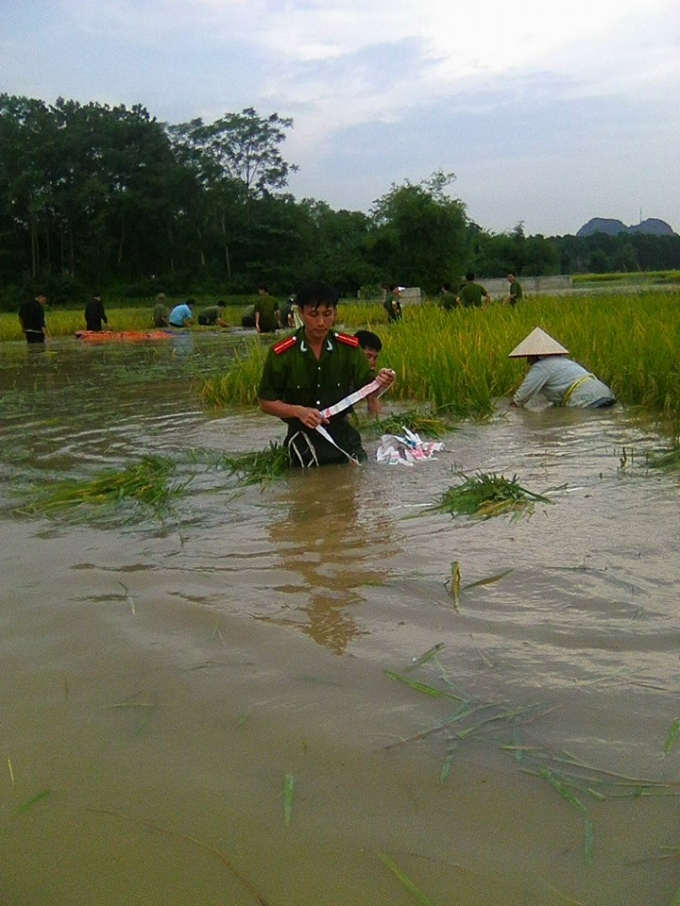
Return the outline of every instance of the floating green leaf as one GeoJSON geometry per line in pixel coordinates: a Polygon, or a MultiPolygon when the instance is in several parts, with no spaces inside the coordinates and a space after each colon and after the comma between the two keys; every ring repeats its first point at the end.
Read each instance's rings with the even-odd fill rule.
{"type": "Polygon", "coordinates": [[[668,733],[664,746],[664,754],[669,754],[680,731],[680,718],[676,718],[672,723],[668,733]]]}
{"type": "Polygon", "coordinates": [[[294,776],[289,773],[285,775],[284,782],[284,822],[286,827],[289,827],[291,822],[293,801],[293,797],[295,782],[294,776]]]}
{"type": "Polygon", "coordinates": [[[396,863],[388,855],[382,854],[380,857],[383,862],[397,878],[400,882],[415,898],[422,906],[434,906],[433,902],[417,887],[396,863]]]}

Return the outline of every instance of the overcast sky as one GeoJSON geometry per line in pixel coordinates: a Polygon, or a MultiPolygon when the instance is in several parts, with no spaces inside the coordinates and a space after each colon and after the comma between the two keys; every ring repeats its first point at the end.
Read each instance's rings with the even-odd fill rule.
{"type": "Polygon", "coordinates": [[[263,117],[275,112],[295,121],[282,148],[284,159],[299,166],[288,187],[298,200],[309,197],[328,202],[335,209],[366,210],[394,184],[421,182],[438,169],[457,174],[449,192],[463,201],[471,218],[485,229],[504,233],[523,221],[526,234],[560,235],[575,232],[593,216],[612,217],[630,225],[648,217],[662,218],[680,233],[680,3],[675,0],[581,0],[559,3],[543,0],[257,0],[2,0],[0,7],[0,92],[55,101],[59,96],[80,101],[145,106],[156,119],[175,124],[201,116],[206,122],[251,106],[263,117]]]}

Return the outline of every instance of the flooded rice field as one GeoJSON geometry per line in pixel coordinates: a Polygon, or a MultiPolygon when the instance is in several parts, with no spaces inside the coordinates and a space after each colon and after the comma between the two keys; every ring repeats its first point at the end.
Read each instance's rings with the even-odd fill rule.
{"type": "Polygon", "coordinates": [[[206,455],[260,450],[284,434],[282,423],[255,412],[210,414],[199,405],[200,381],[227,363],[227,337],[208,334],[144,346],[87,346],[66,338],[39,352],[4,343],[0,363],[0,516],[2,528],[0,835],[0,906],[407,906],[414,903],[451,906],[670,906],[680,882],[680,739],[673,738],[680,712],[680,645],[677,567],[679,479],[644,469],[644,451],[664,442],[621,407],[599,412],[509,410],[502,404],[487,424],[464,423],[447,436],[439,458],[409,468],[372,461],[379,438],[366,434],[367,464],[295,473],[266,487],[241,487],[229,472],[208,466],[206,455]],[[172,457],[189,485],[164,518],[126,508],[81,514],[26,515],[25,507],[49,481],[124,468],[146,455],[172,457]],[[475,520],[424,511],[449,487],[475,471],[502,473],[552,500],[520,519],[475,520]],[[461,571],[457,599],[450,583],[454,561],[461,571]]]}

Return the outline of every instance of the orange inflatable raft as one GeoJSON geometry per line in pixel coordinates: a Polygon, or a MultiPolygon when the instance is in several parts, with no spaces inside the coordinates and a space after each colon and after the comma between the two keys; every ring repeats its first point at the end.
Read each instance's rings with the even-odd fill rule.
{"type": "Polygon", "coordinates": [[[80,330],[75,333],[76,338],[96,343],[111,342],[133,342],[166,340],[173,336],[172,332],[164,330],[150,330],[146,331],[140,330],[118,331],[96,331],[80,330]]]}

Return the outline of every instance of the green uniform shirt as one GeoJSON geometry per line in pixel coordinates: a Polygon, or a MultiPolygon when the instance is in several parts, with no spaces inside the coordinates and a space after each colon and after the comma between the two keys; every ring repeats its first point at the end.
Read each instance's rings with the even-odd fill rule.
{"type": "Polygon", "coordinates": [[[268,294],[260,295],[254,307],[254,312],[259,312],[260,316],[260,330],[266,332],[271,332],[275,330],[277,326],[276,318],[275,314],[279,307],[277,300],[268,294]]]}
{"type": "Polygon", "coordinates": [[[263,370],[259,391],[259,398],[272,401],[279,400],[289,404],[315,408],[320,410],[340,401],[354,389],[362,387],[374,379],[375,375],[358,343],[354,345],[354,338],[347,337],[348,342],[343,341],[335,331],[330,331],[325,340],[321,356],[318,361],[308,346],[304,334],[304,329],[300,329],[288,340],[274,345],[269,351],[263,370]],[[275,351],[285,346],[282,352],[275,351]]]}
{"type": "Polygon", "coordinates": [[[523,296],[523,291],[520,282],[516,280],[510,284],[509,293],[512,306],[515,305],[517,301],[521,300],[523,296]]]}
{"type": "MultiPolygon", "coordinates": [[[[376,377],[355,338],[330,331],[325,339],[320,359],[310,350],[304,335],[304,328],[300,328],[292,337],[274,345],[269,351],[264,367],[259,390],[259,398],[272,401],[279,400],[288,404],[323,409],[340,401],[353,390],[364,386],[376,377]]],[[[331,418],[325,428],[343,450],[357,459],[366,459],[366,454],[362,447],[359,433],[347,420],[347,413],[343,412],[331,418]]],[[[301,432],[309,437],[319,464],[345,462],[345,456],[316,432],[306,428],[298,419],[283,419],[288,423],[287,445],[301,432]]]]}
{"type": "Polygon", "coordinates": [[[480,307],[487,293],[486,289],[479,284],[472,282],[464,284],[460,289],[458,294],[464,307],[480,307]]]}

